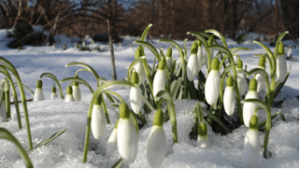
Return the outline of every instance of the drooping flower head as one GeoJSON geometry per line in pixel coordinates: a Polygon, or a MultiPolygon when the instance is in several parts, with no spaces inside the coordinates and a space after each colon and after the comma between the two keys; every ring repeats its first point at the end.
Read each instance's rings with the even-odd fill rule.
{"type": "MultiPolygon", "coordinates": [[[[264,75],[261,75],[260,73],[255,75],[255,79],[257,80],[257,92],[259,92],[266,87],[266,82],[263,76],[264,75]]],[[[264,55],[260,57],[259,61],[259,65],[258,67],[264,70],[265,70],[265,63],[266,59],[264,55]]]]}
{"type": "Polygon", "coordinates": [[[91,127],[92,133],[95,139],[99,140],[103,134],[105,130],[106,126],[106,120],[104,111],[101,105],[102,103],[102,95],[98,95],[100,96],[96,99],[95,99],[92,112],[91,127]]]}
{"type": "Polygon", "coordinates": [[[287,70],[287,65],[286,60],[284,54],[284,46],[282,42],[280,42],[279,45],[278,50],[278,54],[276,60],[276,73],[277,81],[282,82],[283,82],[286,76],[287,70]]]}
{"type": "Polygon", "coordinates": [[[42,90],[42,86],[43,84],[41,79],[39,79],[36,84],[36,89],[34,93],[34,101],[40,101],[44,100],[44,95],[42,90]]]}
{"type": "Polygon", "coordinates": [[[66,90],[66,95],[65,102],[74,102],[75,100],[73,96],[73,91],[71,86],[68,86],[66,90]]]}
{"type": "Polygon", "coordinates": [[[170,47],[167,49],[166,56],[167,66],[170,70],[172,67],[172,61],[173,63],[172,58],[172,47],[170,47]]]}
{"type": "Polygon", "coordinates": [[[132,84],[134,84],[134,87],[131,87],[130,92],[130,104],[133,111],[137,114],[141,111],[142,105],[142,92],[139,86],[138,87],[139,78],[138,73],[135,71],[133,71],[132,76],[132,84]]]}
{"type": "MultiPolygon", "coordinates": [[[[134,67],[136,71],[139,75],[139,83],[138,83],[139,85],[145,81],[146,77],[146,75],[142,61],[141,60],[137,62],[134,67]]],[[[136,49],[135,54],[135,59],[137,59],[143,56],[143,51],[141,46],[140,46],[136,49]]]]}
{"type": "Polygon", "coordinates": [[[230,116],[233,115],[235,107],[236,102],[235,93],[233,86],[233,78],[230,76],[228,76],[226,82],[226,87],[224,92],[224,96],[223,103],[226,114],[230,116]]]}
{"type": "Polygon", "coordinates": [[[220,90],[220,83],[219,66],[219,60],[218,58],[214,58],[212,62],[211,70],[209,73],[205,83],[205,96],[206,100],[209,105],[213,105],[217,100],[219,96],[220,90]]]}
{"type": "Polygon", "coordinates": [[[165,90],[165,79],[166,77],[164,69],[165,67],[165,60],[161,60],[158,65],[158,69],[154,77],[153,84],[153,93],[155,98],[157,94],[160,90],[161,91],[165,90]]]}
{"type": "Polygon", "coordinates": [[[187,76],[189,81],[193,81],[198,72],[198,62],[197,55],[198,49],[198,45],[195,41],[192,45],[191,50],[191,54],[187,64],[187,76]]]}
{"type": "Polygon", "coordinates": [[[159,108],[155,114],[155,115],[153,123],[153,126],[149,135],[147,145],[147,156],[148,162],[152,168],[159,168],[163,162],[163,161],[165,157],[167,148],[166,145],[167,144],[165,132],[163,127],[164,117],[163,112],[159,108]]]}
{"type": "Polygon", "coordinates": [[[202,45],[200,41],[198,44],[197,61],[198,59],[198,73],[200,71],[202,67],[205,63],[205,54],[204,56],[202,45]]]}
{"type": "MultiPolygon", "coordinates": [[[[243,118],[245,126],[249,127],[250,125],[250,120],[252,116],[253,116],[255,111],[257,107],[258,106],[254,103],[250,102],[245,102],[243,108],[243,118]]],[[[245,98],[246,99],[258,99],[257,88],[257,82],[255,78],[252,78],[249,84],[249,90],[245,98]]]]}
{"type": "Polygon", "coordinates": [[[72,89],[73,91],[73,96],[76,102],[82,101],[81,100],[81,93],[80,89],[79,84],[78,82],[74,82],[73,85],[72,89]]]}
{"type": "Polygon", "coordinates": [[[245,74],[243,68],[243,63],[241,59],[238,59],[237,64],[237,82],[240,96],[244,95],[248,87],[248,86],[245,74]]]}
{"type": "Polygon", "coordinates": [[[53,86],[51,92],[51,99],[54,99],[58,97],[56,92],[56,88],[57,87],[53,86]]]}
{"type": "Polygon", "coordinates": [[[120,117],[118,125],[117,136],[117,142],[119,153],[123,160],[127,163],[132,163],[135,159],[137,154],[138,144],[138,138],[136,129],[133,121],[130,115],[129,109],[126,103],[122,102],[119,107],[119,115],[120,117]]]}
{"type": "Polygon", "coordinates": [[[258,135],[258,117],[255,115],[254,114],[251,118],[250,123],[250,127],[246,133],[244,140],[243,153],[243,161],[245,165],[245,167],[254,167],[258,160],[260,155],[260,147],[258,135]]]}

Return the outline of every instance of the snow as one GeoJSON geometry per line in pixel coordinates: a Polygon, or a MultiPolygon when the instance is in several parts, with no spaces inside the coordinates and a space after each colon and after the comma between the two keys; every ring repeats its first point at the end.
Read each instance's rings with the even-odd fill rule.
{"type": "MultiPolygon", "coordinates": [[[[106,144],[118,117],[118,111],[106,100],[109,115],[112,123],[108,124],[103,136],[100,140],[95,140],[91,135],[87,162],[82,164],[82,159],[87,117],[87,113],[92,95],[88,88],[80,84],[82,98],[81,102],[66,103],[61,99],[50,100],[51,88],[54,82],[51,78],[43,77],[43,88],[46,101],[28,102],[28,108],[33,144],[35,146],[61,129],[68,129],[65,133],[49,144],[30,151],[29,155],[34,166],[40,168],[63,168],[110,167],[121,157],[116,149],[111,155],[105,155],[106,144]]],[[[196,141],[189,139],[189,133],[193,125],[193,114],[191,110],[197,101],[189,100],[174,101],[177,118],[179,140],[178,144],[172,145],[172,131],[170,121],[164,123],[167,141],[167,154],[161,167],[183,168],[187,167],[200,168],[204,167],[213,168],[233,167],[238,168],[244,167],[242,156],[243,141],[248,127],[242,126],[225,136],[213,133],[212,129],[208,126],[208,135],[210,142],[210,148],[196,147],[196,141]]],[[[110,55],[109,51],[97,52],[79,51],[73,47],[75,40],[61,35],[56,37],[59,42],[54,50],[52,46],[35,47],[26,45],[24,50],[10,49],[4,45],[10,40],[6,38],[7,30],[0,30],[0,55],[12,63],[18,71],[23,83],[34,91],[36,83],[42,73],[49,72],[55,75],[58,80],[69,77],[73,77],[75,72],[81,67],[76,66],[64,67],[68,63],[76,61],[88,64],[96,70],[100,77],[112,80],[110,55]],[[61,50],[62,44],[67,44],[67,50],[61,50]]],[[[283,121],[277,116],[273,121],[273,126],[271,130],[268,148],[272,153],[272,159],[266,159],[262,157],[263,148],[260,149],[261,155],[255,167],[264,168],[280,167],[287,168],[299,168],[299,99],[295,96],[299,96],[299,46],[292,41],[284,41],[284,45],[292,45],[293,53],[292,59],[287,61],[290,72],[290,76],[278,97],[277,100],[285,100],[280,108],[287,121],[283,121]]],[[[133,37],[126,36],[123,44],[115,44],[115,53],[117,74],[118,80],[127,77],[127,68],[134,59],[134,50],[138,47],[132,44],[133,37]]],[[[154,116],[154,112],[147,116],[149,123],[140,130],[138,145],[138,154],[136,160],[128,167],[139,168],[149,168],[146,155],[147,140],[150,133],[154,116]]],[[[13,144],[5,140],[0,140],[0,168],[11,167],[26,167],[13,144]]],[[[227,40],[229,48],[239,46],[250,47],[252,51],[243,51],[237,52],[249,70],[258,66],[258,58],[252,56],[256,54],[264,53],[264,50],[257,45],[247,41],[241,45],[237,45],[233,40],[227,40]]],[[[28,150],[26,128],[19,131],[14,106],[12,106],[12,119],[8,122],[0,123],[0,127],[8,129],[19,141],[28,150]]],[[[84,79],[95,89],[97,85],[94,76],[88,72],[80,72],[78,76],[84,79]]],[[[113,90],[122,96],[125,101],[129,104],[129,88],[118,88],[113,90]]],[[[150,43],[158,49],[162,47],[166,51],[170,44],[158,42],[154,40],[150,43]]],[[[145,53],[148,63],[152,64],[154,55],[146,48],[145,53]]],[[[178,51],[173,47],[173,58],[178,59],[179,55],[178,51]]],[[[264,133],[260,132],[259,137],[261,146],[263,145],[264,133]]],[[[32,94],[25,90],[27,99],[33,98],[32,94]]],[[[23,126],[25,126],[22,106],[20,106],[23,126]]],[[[64,94],[68,83],[61,83],[64,94]]],[[[272,115],[280,109],[272,107],[272,115]]],[[[186,45],[190,47],[193,42],[188,40],[186,45]]],[[[183,41],[176,41],[179,45],[183,46],[183,41]]],[[[96,43],[107,48],[106,44],[96,43]]],[[[263,112],[259,118],[265,118],[263,112]]],[[[265,69],[269,72],[269,66],[265,69]]]]}

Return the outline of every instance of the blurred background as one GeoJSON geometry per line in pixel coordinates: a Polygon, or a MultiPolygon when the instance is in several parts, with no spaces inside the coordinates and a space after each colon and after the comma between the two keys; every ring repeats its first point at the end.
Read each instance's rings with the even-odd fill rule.
{"type": "Polygon", "coordinates": [[[113,36],[114,42],[120,41],[119,37],[126,35],[135,36],[140,36],[145,28],[152,22],[153,25],[149,34],[149,38],[166,38],[182,40],[186,38],[193,39],[193,37],[185,34],[189,31],[203,31],[207,29],[216,29],[226,37],[238,40],[251,33],[263,34],[266,38],[273,39],[281,32],[287,30],[291,33],[285,38],[294,39],[299,39],[299,0],[0,0],[0,29],[9,29],[13,27],[22,35],[26,34],[26,29],[38,28],[49,32],[49,36],[43,39],[53,43],[52,37],[59,34],[62,34],[69,37],[73,36],[84,37],[88,35],[93,38],[105,38],[108,31],[108,25],[113,36]]]}

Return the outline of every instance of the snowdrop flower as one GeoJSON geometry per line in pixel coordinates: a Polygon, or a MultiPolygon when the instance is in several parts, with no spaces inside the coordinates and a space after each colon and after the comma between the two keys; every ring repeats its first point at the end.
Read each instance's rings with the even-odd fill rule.
{"type": "Polygon", "coordinates": [[[244,95],[248,86],[245,74],[243,68],[242,70],[243,64],[243,63],[241,59],[239,59],[237,63],[237,70],[236,68],[237,74],[237,82],[240,96],[244,95]]]}
{"type": "Polygon", "coordinates": [[[287,46],[286,55],[288,58],[291,58],[292,54],[292,47],[290,45],[288,48],[287,46]]]}
{"type": "Polygon", "coordinates": [[[92,133],[95,139],[99,140],[103,134],[105,130],[106,126],[106,120],[104,111],[102,107],[101,108],[102,100],[102,96],[100,95],[95,101],[93,107],[92,113],[91,126],[92,133]]]}
{"type": "Polygon", "coordinates": [[[214,58],[212,62],[212,68],[208,75],[207,80],[206,78],[205,89],[205,96],[206,100],[209,105],[213,105],[217,100],[219,96],[220,90],[220,83],[219,66],[219,62],[218,58],[214,58]]]}
{"type": "Polygon", "coordinates": [[[4,122],[7,121],[7,115],[5,101],[5,96],[4,92],[1,91],[0,93],[2,93],[2,101],[0,109],[0,122],[4,122]]]}
{"type": "Polygon", "coordinates": [[[131,87],[130,92],[130,103],[131,107],[134,112],[134,113],[139,114],[141,110],[142,106],[142,92],[138,84],[139,80],[139,77],[137,72],[135,71],[133,71],[132,76],[132,84],[134,84],[134,87],[131,87]]]}
{"type": "Polygon", "coordinates": [[[198,147],[207,148],[209,145],[209,140],[207,134],[207,126],[205,122],[203,121],[202,121],[199,123],[198,132],[197,145],[198,147]]]}
{"type": "Polygon", "coordinates": [[[106,154],[108,155],[112,154],[112,153],[115,149],[117,145],[117,132],[118,124],[119,120],[118,120],[115,125],[113,130],[108,140],[106,150],[106,154]]]}
{"type": "Polygon", "coordinates": [[[197,60],[198,60],[198,71],[196,72],[199,72],[204,64],[205,64],[205,56],[203,52],[203,50],[201,44],[201,42],[199,46],[198,44],[197,60]]]}
{"type": "Polygon", "coordinates": [[[244,139],[243,154],[243,160],[246,168],[247,167],[254,167],[259,158],[260,154],[260,147],[258,135],[258,117],[255,115],[251,117],[250,127],[246,133],[246,135],[244,139]]]}
{"type": "MultiPolygon", "coordinates": [[[[253,116],[255,111],[257,107],[256,103],[246,102],[243,107],[243,118],[245,126],[249,127],[250,125],[250,120],[252,116],[253,116]]],[[[258,99],[257,88],[257,82],[255,78],[252,78],[249,84],[249,90],[245,98],[246,99],[258,99]]]]}
{"type": "Polygon", "coordinates": [[[121,157],[124,161],[126,163],[132,163],[135,159],[137,155],[138,143],[138,138],[136,129],[133,121],[130,117],[130,114],[129,109],[126,103],[122,102],[119,107],[119,115],[120,117],[118,125],[117,136],[117,142],[119,153],[121,157]]]}
{"type": "Polygon", "coordinates": [[[44,95],[42,89],[42,84],[43,86],[42,80],[39,79],[36,84],[36,88],[34,94],[34,101],[40,101],[44,100],[44,95]]]}
{"type": "MultiPolygon", "coordinates": [[[[255,79],[257,80],[257,92],[259,93],[260,91],[266,87],[266,82],[264,76],[259,73],[255,75],[255,79]]],[[[265,59],[266,59],[264,55],[261,57],[260,56],[259,64],[259,68],[263,69],[264,71],[265,67],[265,59]]]]}
{"type": "Polygon", "coordinates": [[[153,123],[153,126],[149,135],[147,143],[147,156],[148,162],[152,168],[159,168],[163,162],[166,154],[167,148],[167,144],[165,132],[163,127],[164,117],[163,112],[159,108],[155,114],[155,115],[153,123]]]}
{"type": "Polygon", "coordinates": [[[72,86],[74,100],[77,102],[81,101],[81,93],[80,89],[79,84],[78,82],[74,82],[73,84],[73,88],[72,86]]]}
{"type": "Polygon", "coordinates": [[[172,47],[169,47],[166,53],[166,58],[167,66],[169,69],[170,71],[172,68],[172,47]]]}
{"type": "Polygon", "coordinates": [[[66,93],[65,103],[66,102],[74,102],[75,100],[72,94],[72,87],[70,86],[68,86],[66,90],[67,95],[66,93]]]}
{"type": "Polygon", "coordinates": [[[278,50],[278,55],[276,59],[276,73],[277,81],[282,82],[283,82],[286,76],[287,70],[287,65],[284,54],[284,45],[280,42],[278,50]]]}
{"type": "Polygon", "coordinates": [[[58,97],[56,91],[56,87],[54,86],[53,85],[51,95],[51,99],[54,99],[58,97]]]}
{"type": "Polygon", "coordinates": [[[193,81],[198,72],[198,61],[197,56],[198,46],[196,42],[195,41],[192,45],[191,50],[191,54],[187,64],[187,76],[189,81],[193,81]]]}
{"type": "Polygon", "coordinates": [[[224,92],[224,96],[223,103],[226,114],[229,116],[233,115],[235,107],[236,101],[235,96],[235,92],[233,86],[233,80],[231,76],[228,76],[227,78],[225,91],[224,92]]]}
{"type": "Polygon", "coordinates": [[[165,61],[163,60],[161,60],[158,65],[158,69],[154,77],[153,84],[153,93],[155,98],[158,92],[159,94],[159,91],[161,91],[165,90],[165,79],[166,77],[164,69],[165,65],[165,61]]]}
{"type": "MultiPolygon", "coordinates": [[[[139,81],[138,85],[139,85],[145,81],[146,77],[146,75],[142,61],[141,60],[137,62],[134,66],[134,67],[137,72],[139,76],[139,81]]],[[[137,58],[142,57],[142,51],[141,47],[138,47],[136,51],[135,52],[135,59],[139,59],[137,58]]]]}

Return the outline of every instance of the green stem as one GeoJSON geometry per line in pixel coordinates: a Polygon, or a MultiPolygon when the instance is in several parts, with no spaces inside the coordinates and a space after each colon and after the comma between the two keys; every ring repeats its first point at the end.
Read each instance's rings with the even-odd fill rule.
{"type": "Polygon", "coordinates": [[[0,58],[0,65],[2,65],[4,66],[11,71],[14,75],[20,90],[21,97],[21,101],[23,106],[24,114],[26,125],[28,141],[29,150],[32,150],[33,148],[32,144],[32,140],[30,126],[28,111],[27,106],[26,100],[26,96],[24,90],[20,77],[17,71],[13,65],[8,61],[5,58],[1,57],[0,58]]]}
{"type": "Polygon", "coordinates": [[[41,80],[44,76],[45,76],[50,78],[54,80],[56,83],[58,87],[61,98],[64,99],[64,96],[59,82],[54,74],[46,72],[47,73],[43,73],[40,77],[41,80]]]}
{"type": "Polygon", "coordinates": [[[168,100],[168,105],[167,103],[169,115],[171,121],[172,129],[173,144],[178,143],[177,125],[177,122],[175,109],[174,105],[173,100],[169,101],[168,100]]]}

